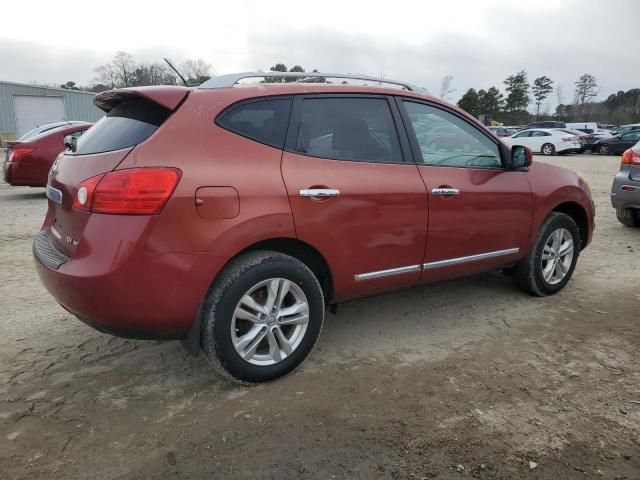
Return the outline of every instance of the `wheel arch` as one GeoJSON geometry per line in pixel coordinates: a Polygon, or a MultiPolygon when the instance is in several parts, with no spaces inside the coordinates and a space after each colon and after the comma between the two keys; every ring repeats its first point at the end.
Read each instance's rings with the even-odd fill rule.
{"type": "Polygon", "coordinates": [[[552,212],[557,212],[566,214],[572,218],[577,225],[580,233],[581,250],[585,248],[589,234],[589,225],[587,213],[583,206],[576,202],[568,201],[556,205],[552,210],[552,212]]]}
{"type": "MultiPolygon", "coordinates": [[[[230,258],[220,271],[224,269],[229,262],[238,257],[249,252],[264,250],[274,251],[292,256],[306,265],[314,274],[317,278],[322,288],[327,304],[333,297],[333,276],[330,268],[324,256],[315,248],[309,244],[296,238],[286,237],[278,237],[259,241],[247,246],[230,258]]],[[[214,277],[212,284],[216,281],[214,277]]]]}

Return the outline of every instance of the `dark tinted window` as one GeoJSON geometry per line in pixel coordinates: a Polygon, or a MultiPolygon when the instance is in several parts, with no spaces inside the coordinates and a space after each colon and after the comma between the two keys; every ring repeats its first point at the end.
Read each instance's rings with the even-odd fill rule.
{"type": "Polygon", "coordinates": [[[89,154],[105,152],[131,147],[146,140],[166,119],[171,114],[169,110],[154,103],[143,100],[131,100],[116,105],[106,116],[101,119],[90,129],[78,138],[75,154],[89,154]]]}
{"type": "Polygon", "coordinates": [[[422,156],[422,162],[428,165],[454,167],[492,168],[500,168],[502,164],[498,146],[480,131],[465,120],[444,110],[427,105],[408,101],[403,101],[415,134],[422,156]]]}
{"type": "Polygon", "coordinates": [[[301,116],[295,149],[301,153],[314,156],[333,159],[375,162],[402,162],[402,155],[396,129],[387,100],[383,98],[373,98],[334,97],[328,98],[303,99],[301,106],[301,116]]]}
{"type": "Polygon", "coordinates": [[[283,148],[289,120],[291,101],[289,98],[254,101],[233,107],[216,120],[221,127],[243,136],[277,148],[283,148]]]}

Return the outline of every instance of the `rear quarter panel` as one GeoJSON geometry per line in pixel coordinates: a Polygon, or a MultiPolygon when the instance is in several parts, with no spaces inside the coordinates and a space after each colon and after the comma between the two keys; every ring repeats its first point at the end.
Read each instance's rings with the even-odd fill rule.
{"type": "Polygon", "coordinates": [[[184,104],[147,141],[135,148],[117,169],[154,166],[167,166],[181,168],[182,176],[176,189],[154,226],[145,248],[152,253],[181,252],[206,252],[219,256],[230,257],[247,247],[262,240],[280,237],[296,238],[291,211],[280,168],[282,151],[245,138],[216,126],[213,119],[228,105],[245,97],[241,89],[196,90],[190,93],[184,104]],[[195,202],[196,190],[202,187],[233,187],[239,194],[239,213],[233,218],[203,218],[198,213],[195,202]]]}

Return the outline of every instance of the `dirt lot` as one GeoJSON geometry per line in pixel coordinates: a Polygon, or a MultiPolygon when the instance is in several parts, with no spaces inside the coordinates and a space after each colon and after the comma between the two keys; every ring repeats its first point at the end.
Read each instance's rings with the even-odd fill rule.
{"type": "Polygon", "coordinates": [[[590,181],[597,204],[597,229],[593,243],[581,256],[573,281],[558,296],[542,299],[525,296],[502,274],[494,273],[343,304],[337,316],[329,316],[318,346],[300,370],[281,381],[254,387],[237,387],[213,375],[203,357],[191,358],[177,342],[142,342],[109,337],[89,329],[60,308],[40,285],[31,260],[31,238],[40,225],[47,205],[42,190],[0,186],[0,341],[0,479],[105,479],[146,478],[402,479],[461,478],[509,479],[640,478],[640,329],[638,325],[640,306],[640,231],[619,226],[608,201],[608,191],[619,160],[613,157],[574,156],[554,158],[550,161],[579,171],[590,181]]]}

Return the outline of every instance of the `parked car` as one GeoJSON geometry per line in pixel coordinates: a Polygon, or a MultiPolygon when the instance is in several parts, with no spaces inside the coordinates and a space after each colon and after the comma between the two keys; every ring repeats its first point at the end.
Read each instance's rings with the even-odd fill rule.
{"type": "Polygon", "coordinates": [[[21,141],[25,141],[31,138],[53,129],[67,125],[76,125],[88,123],[83,121],[62,121],[41,125],[29,131],[23,135],[17,140],[21,141]]]}
{"type": "Polygon", "coordinates": [[[582,131],[582,132],[590,134],[598,130],[597,123],[593,122],[567,122],[565,128],[582,131]]]}
{"type": "Polygon", "coordinates": [[[615,208],[618,220],[624,225],[632,227],[640,227],[640,141],[632,147],[624,152],[622,156],[620,170],[614,178],[611,193],[611,199],[613,207],[615,208]]]}
{"type": "Polygon", "coordinates": [[[525,129],[545,129],[562,128],[566,128],[567,126],[565,122],[557,121],[541,121],[535,122],[530,124],[525,127],[525,129]]]}
{"type": "Polygon", "coordinates": [[[65,137],[79,137],[94,124],[86,122],[77,122],[47,129],[25,139],[7,142],[8,148],[5,155],[4,169],[4,180],[9,184],[15,186],[46,187],[47,182],[47,175],[56,158],[65,148],[65,137]]]}
{"type": "Polygon", "coordinates": [[[580,153],[587,151],[591,151],[592,144],[597,140],[593,134],[586,133],[580,130],[576,130],[568,128],[564,129],[553,129],[561,132],[578,137],[581,146],[580,149],[580,153]]]}
{"type": "MultiPolygon", "coordinates": [[[[308,356],[320,333],[326,308],[342,301],[489,270],[507,269],[522,290],[541,297],[559,292],[570,280],[580,252],[590,243],[594,226],[594,208],[588,184],[573,171],[542,163],[531,164],[531,152],[520,144],[509,148],[469,114],[403,83],[405,89],[331,83],[268,83],[232,88],[238,81],[265,73],[217,76],[197,87],[137,87],[99,93],[94,101],[107,115],[78,140],[76,152],[66,151],[53,166],[47,189],[48,213],[33,245],[37,271],[46,288],[64,308],[100,331],[133,338],[180,339],[194,355],[202,350],[215,368],[230,378],[245,382],[267,381],[288,373],[308,356]],[[433,150],[429,133],[445,126],[455,130],[460,140],[433,150]],[[458,145],[480,145],[465,152],[458,145]]],[[[289,78],[294,74],[270,72],[270,76],[289,78]]]]}
{"type": "Polygon", "coordinates": [[[640,140],[640,129],[638,130],[631,130],[626,133],[596,140],[592,146],[592,151],[596,152],[603,155],[610,154],[619,154],[630,148],[640,140]]]}
{"type": "Polygon", "coordinates": [[[544,155],[550,155],[580,152],[582,147],[579,140],[578,136],[554,129],[527,129],[516,133],[510,137],[502,138],[508,145],[523,145],[531,149],[532,151],[541,153],[544,155]]]}
{"type": "Polygon", "coordinates": [[[624,125],[616,129],[611,132],[614,136],[619,135],[623,135],[632,131],[640,130],[640,122],[635,124],[624,125]]]}
{"type": "Polygon", "coordinates": [[[490,131],[494,133],[496,136],[501,137],[507,137],[513,135],[515,132],[510,129],[506,127],[503,127],[500,126],[496,127],[488,127],[490,131]]]}

